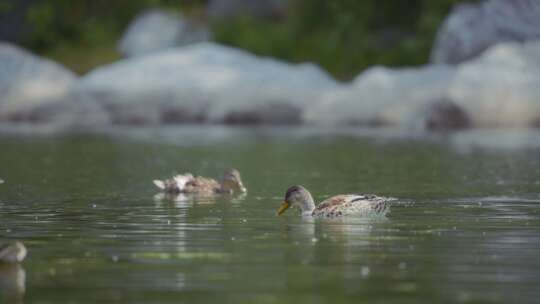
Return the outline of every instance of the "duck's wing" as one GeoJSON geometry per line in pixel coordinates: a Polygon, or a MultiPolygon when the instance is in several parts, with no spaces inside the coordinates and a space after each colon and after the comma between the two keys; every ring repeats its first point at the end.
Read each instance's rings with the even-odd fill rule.
{"type": "Polygon", "coordinates": [[[195,176],[186,183],[183,192],[190,193],[204,193],[209,194],[218,192],[221,186],[216,180],[199,176],[195,176]]]}
{"type": "Polygon", "coordinates": [[[364,216],[385,215],[389,208],[389,202],[396,199],[378,196],[371,194],[347,194],[345,195],[339,195],[331,197],[319,204],[313,212],[313,216],[337,217],[345,215],[359,215],[364,216]]]}

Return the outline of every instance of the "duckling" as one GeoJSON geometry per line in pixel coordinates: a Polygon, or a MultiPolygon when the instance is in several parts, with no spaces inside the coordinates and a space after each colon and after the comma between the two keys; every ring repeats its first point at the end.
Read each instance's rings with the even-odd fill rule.
{"type": "Polygon", "coordinates": [[[341,217],[347,215],[353,215],[368,216],[383,215],[388,211],[389,207],[388,202],[395,200],[395,198],[381,197],[371,194],[349,194],[333,196],[325,200],[316,207],[312,196],[309,191],[302,186],[298,185],[289,188],[286,192],[284,201],[276,213],[280,215],[285,212],[288,208],[292,206],[300,208],[303,216],[308,216],[320,218],[323,217],[341,217]]]}
{"type": "Polygon", "coordinates": [[[25,258],[27,253],[27,249],[22,242],[17,241],[10,244],[0,244],[0,262],[9,263],[18,263],[22,262],[25,258]]]}
{"type": "Polygon", "coordinates": [[[186,173],[182,175],[176,175],[170,179],[162,180],[153,180],[154,184],[159,188],[163,190],[163,192],[172,194],[187,193],[202,195],[221,194],[223,193],[228,194],[233,194],[234,192],[245,193],[247,190],[242,183],[239,171],[235,169],[229,169],[224,172],[223,179],[219,182],[213,179],[199,176],[194,176],[190,173],[186,173]]]}

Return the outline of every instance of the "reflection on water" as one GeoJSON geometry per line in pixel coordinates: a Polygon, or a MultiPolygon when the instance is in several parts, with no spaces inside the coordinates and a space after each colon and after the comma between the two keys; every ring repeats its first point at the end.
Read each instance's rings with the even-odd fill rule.
{"type": "Polygon", "coordinates": [[[475,137],[469,134],[447,135],[405,139],[397,135],[326,134],[300,130],[288,133],[284,130],[187,130],[143,130],[113,135],[0,138],[0,173],[7,182],[0,186],[0,241],[23,240],[31,250],[23,268],[14,264],[0,270],[0,289],[2,297],[30,303],[87,303],[104,302],[127,303],[231,302],[246,303],[348,302],[421,303],[453,302],[460,303],[535,303],[538,297],[540,233],[540,150],[534,145],[514,148],[461,144],[475,137]],[[398,197],[385,218],[369,219],[305,219],[293,210],[280,217],[274,215],[285,190],[293,184],[302,184],[312,190],[316,202],[338,193],[363,192],[398,197]],[[202,175],[217,176],[227,167],[238,167],[250,192],[243,196],[203,198],[156,196],[152,177],[169,175],[174,171],[196,171],[202,175]]]}
{"type": "Polygon", "coordinates": [[[0,300],[2,300],[2,303],[23,303],[23,298],[25,291],[25,284],[26,276],[25,271],[21,265],[17,264],[0,263],[0,300]]]}
{"type": "Polygon", "coordinates": [[[170,193],[162,192],[154,195],[153,198],[156,203],[174,203],[177,207],[188,206],[195,204],[214,204],[220,199],[224,198],[233,203],[238,203],[242,201],[246,198],[247,194],[243,193],[231,195],[232,194],[217,194],[209,196],[207,195],[194,194],[178,193],[170,193]]]}

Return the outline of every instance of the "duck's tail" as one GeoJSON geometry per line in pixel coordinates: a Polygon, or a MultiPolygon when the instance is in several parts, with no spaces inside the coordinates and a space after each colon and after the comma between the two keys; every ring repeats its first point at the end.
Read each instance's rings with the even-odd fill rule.
{"type": "Polygon", "coordinates": [[[156,186],[162,190],[165,190],[166,186],[165,187],[165,182],[161,180],[153,180],[153,182],[156,186]]]}
{"type": "Polygon", "coordinates": [[[372,211],[376,214],[381,215],[385,215],[390,212],[390,208],[393,203],[393,201],[397,201],[397,198],[391,197],[377,197],[377,198],[372,206],[372,211]]]}
{"type": "Polygon", "coordinates": [[[381,201],[376,201],[375,203],[371,205],[371,211],[376,215],[384,215],[387,213],[388,213],[390,206],[389,200],[379,200],[381,201]]]}

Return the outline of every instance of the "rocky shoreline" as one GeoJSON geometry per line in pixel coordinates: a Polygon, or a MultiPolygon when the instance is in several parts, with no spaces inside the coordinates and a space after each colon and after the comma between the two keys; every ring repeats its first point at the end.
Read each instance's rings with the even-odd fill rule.
{"type": "Polygon", "coordinates": [[[521,5],[498,1],[487,1],[476,6],[459,6],[453,10],[441,29],[433,53],[433,63],[420,67],[394,68],[376,66],[365,70],[350,82],[340,82],[313,63],[292,64],[271,58],[257,56],[246,51],[206,41],[211,36],[203,29],[195,27],[196,34],[189,33],[190,26],[183,22],[175,23],[172,15],[154,11],[144,14],[139,18],[153,18],[149,23],[136,19],[119,45],[129,57],[79,76],[58,64],[7,43],[0,43],[0,125],[17,124],[54,125],[52,129],[105,127],[111,125],[212,124],[253,124],[339,126],[386,126],[406,129],[449,130],[468,128],[532,128],[540,126],[540,39],[533,28],[540,18],[540,4],[523,0],[521,5]],[[490,29],[507,33],[505,26],[515,25],[510,29],[517,33],[503,37],[494,34],[491,41],[459,35],[464,30],[462,23],[477,15],[494,19],[502,9],[506,9],[506,18],[519,18],[525,15],[530,22],[521,21],[518,28],[510,19],[497,22],[476,20],[481,30],[490,29]],[[129,50],[139,47],[137,28],[141,28],[142,36],[151,36],[152,27],[161,28],[164,23],[174,27],[182,26],[182,30],[170,30],[166,40],[152,42],[155,48],[129,50]],[[187,43],[174,42],[183,36],[187,37],[187,43]],[[480,14],[476,10],[492,12],[480,14]]]}

